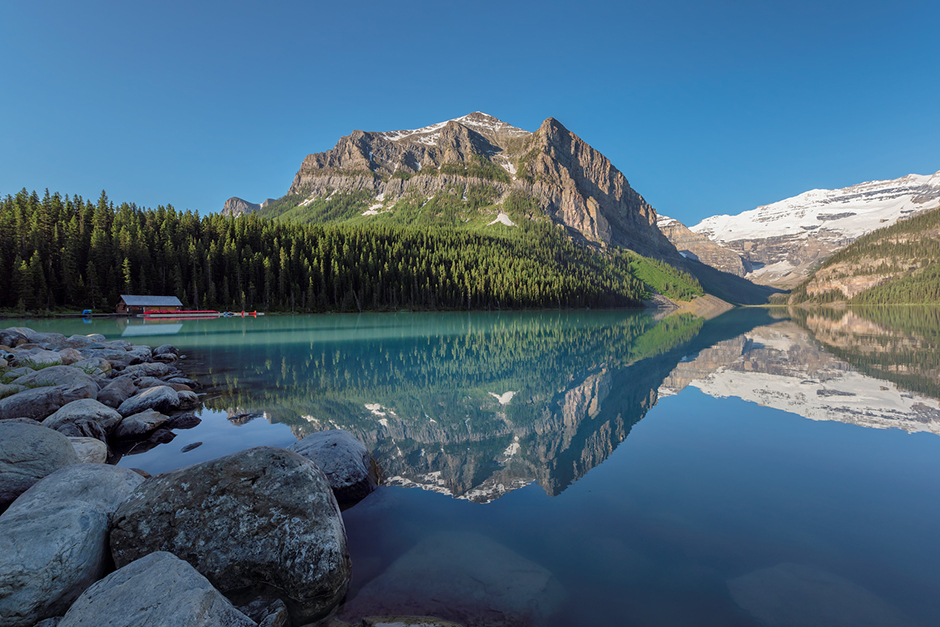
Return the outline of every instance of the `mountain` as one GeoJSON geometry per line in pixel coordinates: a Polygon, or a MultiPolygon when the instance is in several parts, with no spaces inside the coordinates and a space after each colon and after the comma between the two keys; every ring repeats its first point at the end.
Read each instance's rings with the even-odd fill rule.
{"type": "Polygon", "coordinates": [[[252,203],[238,197],[231,197],[225,202],[221,213],[224,215],[238,216],[253,213],[265,208],[275,200],[270,198],[259,204],[252,203]]]}
{"type": "MultiPolygon", "coordinates": [[[[689,228],[692,232],[705,236],[712,242],[739,255],[752,268],[743,276],[756,282],[791,288],[803,279],[812,267],[865,234],[940,206],[940,171],[932,175],[910,175],[894,180],[874,181],[835,190],[812,190],[791,198],[734,215],[719,215],[708,218],[689,228]]],[[[686,244],[689,249],[701,258],[703,254],[694,246],[686,244]]],[[[674,242],[681,251],[684,244],[674,242]]]]}
{"type": "MultiPolygon", "coordinates": [[[[523,130],[483,113],[479,112],[414,130],[382,132],[356,131],[340,139],[332,150],[306,156],[285,197],[273,203],[265,215],[304,218],[305,209],[330,219],[412,222],[421,219],[422,210],[451,215],[457,212],[463,222],[475,217],[460,211],[462,202],[487,213],[487,226],[497,220],[510,228],[518,219],[536,219],[546,216],[586,242],[616,245],[677,264],[682,259],[656,226],[656,211],[631,187],[622,173],[604,156],[554,119],[548,117],[534,133],[523,130]]],[[[241,205],[230,200],[223,213],[237,216],[241,205]]]]}
{"type": "Polygon", "coordinates": [[[848,301],[854,304],[935,304],[940,302],[940,247],[937,243],[940,238],[940,207],[897,222],[891,226],[878,229],[861,237],[850,245],[831,256],[791,292],[790,303],[848,301]]]}
{"type": "Polygon", "coordinates": [[[694,232],[677,220],[660,214],[656,223],[660,230],[679,251],[682,256],[705,264],[712,267],[737,276],[742,277],[753,271],[753,266],[739,254],[732,250],[714,242],[704,235],[694,232]]]}

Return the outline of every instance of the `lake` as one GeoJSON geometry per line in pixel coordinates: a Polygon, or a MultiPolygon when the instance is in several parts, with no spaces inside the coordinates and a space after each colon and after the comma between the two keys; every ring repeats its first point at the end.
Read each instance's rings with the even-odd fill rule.
{"type": "Polygon", "coordinates": [[[818,311],[739,309],[709,321],[687,316],[656,317],[632,311],[323,315],[147,323],[134,319],[7,320],[4,324],[65,333],[97,333],[151,345],[174,344],[188,356],[180,367],[204,383],[202,422],[164,445],[120,459],[120,464],[157,473],[258,445],[284,446],[320,429],[347,428],[370,448],[385,474],[384,486],[344,513],[354,574],[341,619],[377,614],[430,614],[472,625],[932,625],[940,618],[940,323],[937,308],[818,311]]]}

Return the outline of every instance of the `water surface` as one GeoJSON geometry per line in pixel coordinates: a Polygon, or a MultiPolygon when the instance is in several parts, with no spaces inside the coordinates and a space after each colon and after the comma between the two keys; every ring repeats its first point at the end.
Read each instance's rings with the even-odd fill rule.
{"type": "Polygon", "coordinates": [[[380,613],[433,614],[472,624],[776,625],[811,624],[931,625],[940,614],[940,540],[934,529],[940,517],[940,388],[937,369],[940,328],[935,309],[865,310],[808,313],[739,309],[709,322],[683,315],[660,319],[634,312],[389,314],[276,317],[141,324],[136,320],[13,321],[41,330],[102,334],[152,344],[173,343],[188,355],[182,366],[206,384],[201,425],[152,450],[121,459],[120,464],[160,472],[260,444],[283,446],[319,429],[346,428],[367,444],[386,473],[386,485],[344,514],[355,573],[343,618],[380,613]]]}

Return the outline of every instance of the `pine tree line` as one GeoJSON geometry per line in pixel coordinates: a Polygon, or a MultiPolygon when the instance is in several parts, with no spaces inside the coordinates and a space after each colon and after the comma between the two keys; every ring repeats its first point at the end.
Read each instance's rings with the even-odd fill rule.
{"type": "Polygon", "coordinates": [[[179,211],[170,206],[149,209],[126,203],[115,206],[103,191],[96,204],[77,196],[23,191],[0,200],[0,308],[38,311],[64,307],[112,311],[120,294],[176,295],[187,307],[199,309],[270,310],[309,312],[401,309],[461,309],[569,307],[637,307],[649,291],[623,264],[575,245],[547,224],[499,236],[438,227],[354,225],[303,225],[248,216],[236,218],[179,211]]]}

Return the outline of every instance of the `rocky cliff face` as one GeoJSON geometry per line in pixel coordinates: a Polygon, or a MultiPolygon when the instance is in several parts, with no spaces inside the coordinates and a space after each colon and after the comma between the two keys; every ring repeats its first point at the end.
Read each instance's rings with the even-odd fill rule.
{"type": "Polygon", "coordinates": [[[713,242],[705,236],[694,232],[677,220],[660,215],[657,222],[657,226],[663,234],[678,250],[682,256],[694,259],[717,269],[742,277],[753,270],[752,265],[738,253],[713,242]]]}
{"type": "Polygon", "coordinates": [[[239,216],[252,213],[260,209],[261,205],[249,202],[243,199],[236,197],[231,197],[225,202],[221,213],[227,216],[239,216]]]}
{"type": "Polygon", "coordinates": [[[679,262],[678,253],[656,226],[656,213],[609,160],[551,117],[533,133],[519,129],[488,115],[478,112],[417,130],[384,132],[356,131],[340,140],[332,150],[306,156],[288,192],[305,198],[302,205],[338,192],[366,192],[375,196],[371,212],[394,211],[396,203],[407,196],[427,196],[456,187],[485,186],[495,190],[498,204],[516,190],[535,200],[542,212],[589,241],[626,247],[644,254],[679,262]]]}
{"type": "Polygon", "coordinates": [[[812,190],[794,197],[738,214],[713,216],[691,227],[691,231],[703,235],[711,241],[737,253],[753,266],[746,276],[751,281],[782,287],[793,287],[806,277],[811,267],[867,233],[940,206],[940,172],[930,175],[910,175],[894,180],[874,181],[835,190],[812,190]]]}

